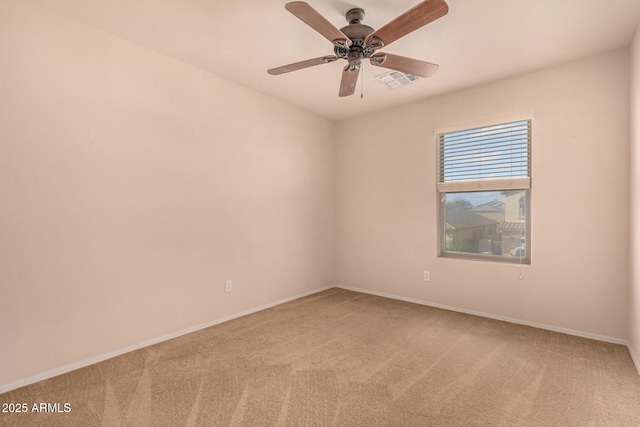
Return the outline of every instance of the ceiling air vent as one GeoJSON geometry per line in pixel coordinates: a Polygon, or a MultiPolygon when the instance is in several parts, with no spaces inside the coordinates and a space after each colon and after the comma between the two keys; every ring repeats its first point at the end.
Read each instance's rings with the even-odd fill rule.
{"type": "Polygon", "coordinates": [[[397,71],[392,71],[376,76],[376,78],[380,80],[387,85],[388,89],[394,89],[403,86],[409,85],[420,79],[420,78],[414,75],[401,72],[397,71]]]}

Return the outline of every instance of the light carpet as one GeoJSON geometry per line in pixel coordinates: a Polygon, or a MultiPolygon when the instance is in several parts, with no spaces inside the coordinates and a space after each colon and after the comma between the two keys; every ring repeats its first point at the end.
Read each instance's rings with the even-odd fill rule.
{"type": "Polygon", "coordinates": [[[28,413],[0,413],[1,426],[318,426],[577,426],[640,426],[640,379],[626,347],[597,341],[335,288],[152,346],[0,395],[0,403],[28,403],[28,413]],[[58,403],[60,412],[33,412],[32,405],[39,402],[58,403]],[[64,412],[66,402],[71,412],[64,412]]]}

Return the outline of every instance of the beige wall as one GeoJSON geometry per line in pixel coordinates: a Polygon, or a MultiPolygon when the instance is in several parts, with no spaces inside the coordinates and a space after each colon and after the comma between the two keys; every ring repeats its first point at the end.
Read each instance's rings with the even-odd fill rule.
{"type": "MultiPolygon", "coordinates": [[[[638,173],[632,174],[629,207],[629,52],[619,51],[339,123],[335,124],[187,65],[19,1],[0,1],[0,303],[0,388],[49,370],[72,364],[335,283],[631,341],[636,354],[640,354],[640,288],[638,276],[640,233],[632,220],[631,278],[628,274],[628,213],[637,218],[640,195],[638,173]],[[533,265],[529,266],[437,259],[434,128],[523,111],[535,111],[533,154],[533,265]],[[224,279],[234,280],[234,291],[223,293],[224,279]],[[422,281],[422,270],[431,270],[432,282],[422,281]]],[[[632,170],[639,170],[640,39],[637,34],[633,49],[633,119],[632,170]]]]}
{"type": "Polygon", "coordinates": [[[631,90],[631,161],[630,234],[630,260],[629,303],[629,337],[630,347],[639,371],[640,371],[640,26],[631,45],[631,90]]]}
{"type": "Polygon", "coordinates": [[[339,284],[394,295],[622,340],[627,338],[627,313],[629,189],[629,51],[622,50],[341,122],[338,126],[337,200],[337,275],[339,284]],[[533,128],[532,215],[532,266],[524,266],[437,258],[434,128],[526,111],[535,111],[533,128]],[[431,282],[423,282],[422,270],[431,271],[431,282]]]}
{"type": "Polygon", "coordinates": [[[187,65],[22,2],[5,0],[0,5],[0,388],[12,382],[292,296],[330,285],[334,280],[334,194],[335,124],[187,65]],[[224,279],[233,279],[234,291],[224,294],[224,279]]]}

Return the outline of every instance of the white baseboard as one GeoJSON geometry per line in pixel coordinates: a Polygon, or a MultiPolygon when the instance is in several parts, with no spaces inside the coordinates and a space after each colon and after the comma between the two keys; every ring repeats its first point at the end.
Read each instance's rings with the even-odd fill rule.
{"type": "Polygon", "coordinates": [[[408,302],[469,314],[492,319],[573,335],[626,346],[640,375],[640,361],[627,341],[621,339],[533,322],[472,310],[465,309],[397,295],[360,288],[337,285],[333,285],[310,291],[247,310],[159,337],[134,345],[57,368],[23,379],[0,386],[0,394],[82,368],[114,357],[203,329],[260,311],[297,299],[327,290],[334,287],[408,302]]]}
{"type": "Polygon", "coordinates": [[[638,373],[640,376],[640,359],[635,353],[631,345],[627,340],[596,334],[560,327],[503,316],[441,304],[428,301],[405,297],[397,295],[365,289],[346,286],[336,285],[334,287],[388,298],[449,310],[478,316],[537,328],[596,340],[626,346],[638,373]]]}
{"type": "Polygon", "coordinates": [[[503,316],[493,314],[484,312],[445,305],[428,301],[405,297],[397,295],[365,289],[347,286],[335,285],[335,287],[378,296],[399,300],[457,312],[513,323],[537,328],[596,340],[615,344],[624,345],[630,348],[629,344],[626,340],[560,327],[503,316]]]}
{"type": "Polygon", "coordinates": [[[198,325],[165,335],[134,345],[73,363],[57,368],[23,379],[8,384],[0,385],[0,394],[63,374],[101,362],[121,355],[136,350],[178,337],[241,317],[260,311],[294,300],[330,289],[336,286],[327,286],[273,302],[234,314],[220,318],[198,325]]]}
{"type": "Polygon", "coordinates": [[[628,348],[632,359],[634,363],[639,375],[640,375],[640,360],[636,355],[631,345],[629,344],[628,343],[628,348]]]}

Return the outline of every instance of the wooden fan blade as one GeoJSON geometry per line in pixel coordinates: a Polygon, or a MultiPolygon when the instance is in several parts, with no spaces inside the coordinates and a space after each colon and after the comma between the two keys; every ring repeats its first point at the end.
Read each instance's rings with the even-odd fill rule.
{"type": "Polygon", "coordinates": [[[285,8],[290,12],[308,25],[334,44],[340,46],[350,46],[352,43],[349,38],[314,9],[310,5],[305,2],[299,1],[295,1],[286,4],[285,8]]]}
{"type": "Polygon", "coordinates": [[[267,70],[268,73],[272,75],[278,75],[301,69],[332,62],[336,61],[338,58],[335,56],[325,56],[298,62],[275,68],[267,70]]]}
{"type": "Polygon", "coordinates": [[[433,75],[438,71],[439,67],[438,65],[415,59],[387,53],[375,53],[370,59],[371,65],[378,66],[406,73],[425,78],[431,77],[433,75]]]}
{"type": "Polygon", "coordinates": [[[353,68],[348,64],[343,71],[339,93],[339,96],[342,97],[353,95],[355,91],[357,82],[358,76],[360,72],[360,66],[353,68]]]}
{"type": "Polygon", "coordinates": [[[374,46],[374,48],[379,48],[388,45],[394,41],[431,22],[432,22],[448,13],[448,4],[443,0],[425,0],[387,24],[377,30],[366,38],[366,45],[375,37],[383,41],[383,45],[374,46]]]}

